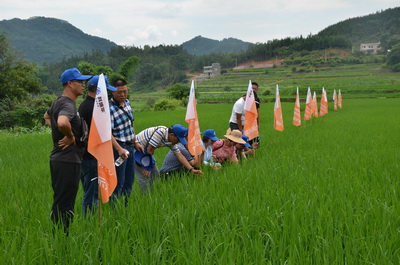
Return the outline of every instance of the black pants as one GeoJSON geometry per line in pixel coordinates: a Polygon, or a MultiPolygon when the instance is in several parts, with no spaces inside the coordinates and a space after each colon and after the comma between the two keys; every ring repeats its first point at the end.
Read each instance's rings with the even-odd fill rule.
{"type": "Polygon", "coordinates": [[[230,129],[233,130],[238,130],[239,128],[237,124],[237,123],[230,122],[230,129]]]}
{"type": "Polygon", "coordinates": [[[52,209],[51,216],[52,221],[56,224],[62,225],[67,234],[69,226],[73,219],[75,201],[79,186],[80,177],[81,173],[81,166],[79,163],[75,163],[55,161],[50,161],[50,168],[53,192],[54,192],[52,209]]]}

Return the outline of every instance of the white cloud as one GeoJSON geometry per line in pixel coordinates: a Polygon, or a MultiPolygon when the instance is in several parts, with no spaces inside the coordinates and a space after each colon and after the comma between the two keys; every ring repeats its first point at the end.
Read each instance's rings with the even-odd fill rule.
{"type": "Polygon", "coordinates": [[[157,45],[161,43],[170,44],[179,44],[198,35],[221,39],[228,37],[233,37],[254,42],[265,42],[274,38],[303,35],[314,34],[328,26],[342,20],[356,16],[365,15],[384,9],[398,5],[398,0],[367,0],[363,2],[358,0],[255,0],[251,1],[235,0],[228,1],[224,0],[155,0],[145,1],[133,0],[129,1],[121,0],[108,1],[104,0],[69,1],[53,0],[3,0],[0,12],[0,18],[9,19],[16,17],[25,19],[34,16],[40,16],[53,17],[65,20],[89,34],[106,38],[119,44],[142,46],[146,44],[157,45]]]}

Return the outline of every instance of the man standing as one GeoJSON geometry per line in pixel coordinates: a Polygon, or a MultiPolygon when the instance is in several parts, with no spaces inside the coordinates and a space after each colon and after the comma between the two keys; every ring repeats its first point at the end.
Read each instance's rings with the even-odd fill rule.
{"type": "MultiPolygon", "coordinates": [[[[93,206],[98,204],[98,181],[97,160],[85,149],[83,156],[83,160],[81,166],[81,180],[84,192],[82,203],[82,209],[85,214],[90,211],[93,210],[93,206]]],[[[78,111],[81,117],[85,120],[88,125],[89,131],[93,113],[97,88],[98,87],[99,75],[96,75],[90,79],[87,85],[88,87],[88,96],[81,104],[78,111]]],[[[126,160],[127,156],[125,156],[126,150],[119,146],[115,139],[112,139],[114,149],[126,160]]],[[[104,76],[107,89],[113,92],[117,91],[117,89],[109,84],[107,76],[104,76]]]]}
{"type": "MultiPolygon", "coordinates": [[[[188,171],[194,175],[201,175],[203,174],[201,170],[196,170],[181,153],[181,152],[177,145],[179,142],[184,145],[188,145],[186,138],[188,134],[188,129],[179,124],[176,124],[169,128],[162,126],[152,127],[144,130],[137,134],[136,139],[144,148],[145,152],[153,156],[156,149],[165,146],[169,147],[180,163],[188,171]]],[[[136,163],[135,172],[138,177],[138,183],[144,193],[150,187],[159,175],[159,171],[157,165],[154,163],[152,170],[148,170],[145,166],[139,163],[136,163]]]]}
{"type": "Polygon", "coordinates": [[[83,95],[85,87],[84,81],[89,79],[93,76],[87,75],[82,75],[77,68],[71,68],[63,72],[60,79],[63,85],[64,90],[62,95],[55,100],[44,116],[47,124],[51,126],[52,132],[53,148],[50,155],[50,170],[52,182],[52,186],[54,193],[54,197],[51,214],[51,218],[54,223],[62,225],[66,234],[68,234],[68,228],[73,219],[75,201],[79,185],[81,170],[81,164],[84,147],[85,135],[87,136],[87,128],[86,123],[82,121],[76,109],[75,102],[78,96],[83,95]]]}
{"type": "MultiPolygon", "coordinates": [[[[118,197],[122,195],[126,196],[126,202],[131,193],[134,180],[134,148],[143,152],[143,148],[139,143],[135,142],[135,135],[133,123],[134,118],[128,97],[128,89],[126,81],[123,79],[116,79],[113,83],[113,85],[118,91],[112,92],[113,98],[109,101],[111,122],[112,134],[115,139],[121,147],[129,152],[128,157],[122,164],[116,167],[116,171],[118,183],[114,191],[113,195],[118,197]]],[[[114,158],[116,159],[121,155],[114,149],[114,158]]]]}
{"type": "Polygon", "coordinates": [[[232,112],[230,119],[230,129],[233,130],[238,130],[241,132],[242,132],[244,128],[245,112],[246,114],[245,105],[245,101],[246,95],[244,95],[236,101],[233,107],[232,112]]]}

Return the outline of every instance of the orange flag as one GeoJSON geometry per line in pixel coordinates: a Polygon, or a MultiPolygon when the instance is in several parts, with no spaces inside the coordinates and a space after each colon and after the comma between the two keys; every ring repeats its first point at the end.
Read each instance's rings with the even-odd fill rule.
{"type": "Polygon", "coordinates": [[[322,90],[321,102],[320,109],[320,116],[323,116],[328,113],[328,104],[326,92],[324,88],[322,90]]]}
{"type": "Polygon", "coordinates": [[[297,86],[296,98],[294,110],[293,123],[293,125],[298,126],[302,125],[301,124],[301,120],[300,105],[299,94],[299,90],[297,86]]]}
{"type": "Polygon", "coordinates": [[[312,115],[317,118],[318,118],[318,107],[316,93],[314,90],[313,100],[313,104],[312,107],[313,105],[312,115]]]}
{"type": "Polygon", "coordinates": [[[337,105],[338,104],[337,100],[338,102],[337,97],[336,91],[335,89],[333,94],[334,106],[334,110],[337,110],[337,105]]]}
{"type": "Polygon", "coordinates": [[[101,198],[103,203],[108,202],[109,198],[112,194],[117,184],[116,173],[114,163],[114,158],[111,139],[111,127],[110,114],[107,93],[105,79],[102,73],[99,78],[93,113],[89,135],[88,146],[88,151],[97,159],[98,167],[98,181],[100,189],[101,198]]]}
{"type": "Polygon", "coordinates": [[[195,95],[194,82],[192,79],[189,98],[185,120],[189,124],[188,131],[188,149],[193,156],[202,154],[202,143],[198,119],[196,107],[196,102],[195,95]]]}
{"type": "Polygon", "coordinates": [[[340,89],[339,88],[338,97],[338,105],[341,110],[342,107],[342,97],[340,89]]]}
{"type": "Polygon", "coordinates": [[[254,93],[252,88],[252,84],[250,79],[249,83],[245,101],[245,109],[246,111],[244,125],[244,135],[248,136],[249,140],[256,138],[259,134],[258,129],[257,119],[258,115],[255,102],[254,93]]]}
{"type": "Polygon", "coordinates": [[[311,118],[312,112],[312,101],[310,88],[308,88],[306,100],[306,107],[304,116],[304,120],[309,120],[311,118]]]}
{"type": "Polygon", "coordinates": [[[284,130],[283,120],[282,116],[282,112],[280,98],[278,84],[276,86],[276,97],[274,109],[274,126],[275,130],[282,131],[284,130]]]}

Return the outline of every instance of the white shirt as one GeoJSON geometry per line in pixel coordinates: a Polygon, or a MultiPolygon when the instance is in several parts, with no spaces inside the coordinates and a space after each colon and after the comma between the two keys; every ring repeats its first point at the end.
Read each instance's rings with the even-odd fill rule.
{"type": "Polygon", "coordinates": [[[231,117],[229,122],[231,122],[237,124],[237,119],[236,114],[242,114],[241,121],[242,119],[242,126],[244,123],[246,110],[245,109],[245,101],[242,96],[241,98],[236,101],[233,107],[231,117]]]}

